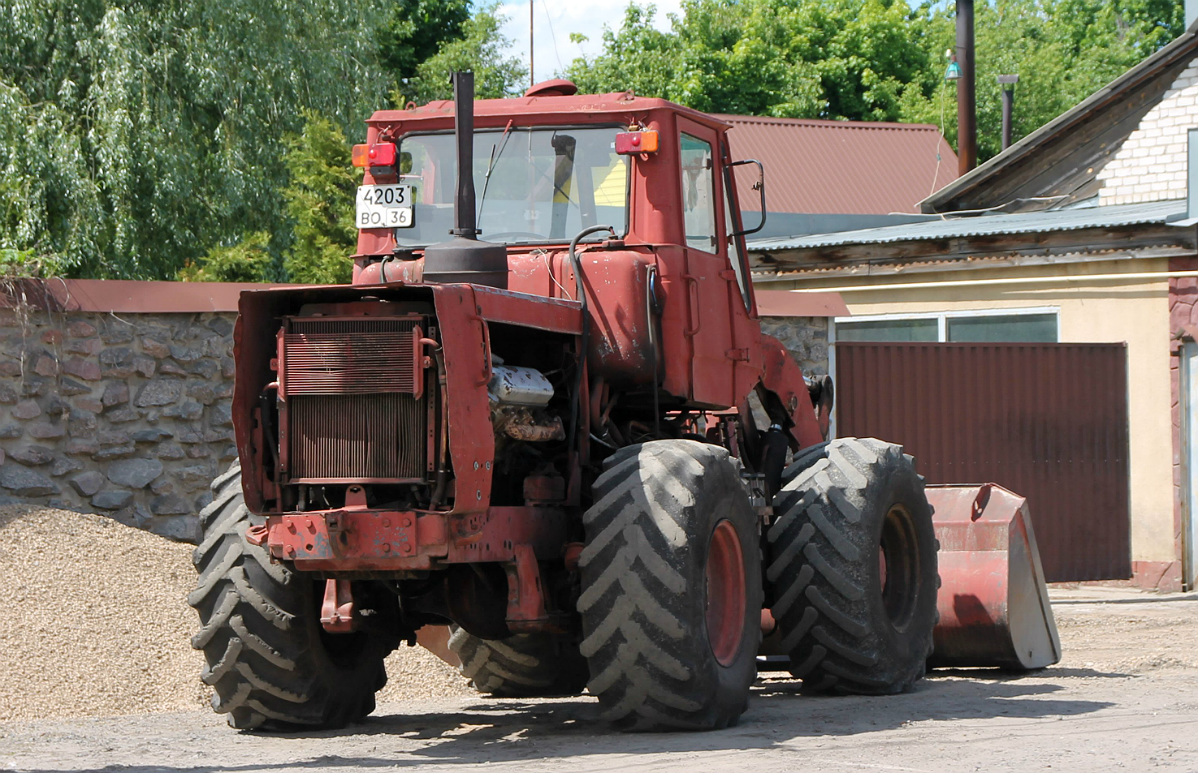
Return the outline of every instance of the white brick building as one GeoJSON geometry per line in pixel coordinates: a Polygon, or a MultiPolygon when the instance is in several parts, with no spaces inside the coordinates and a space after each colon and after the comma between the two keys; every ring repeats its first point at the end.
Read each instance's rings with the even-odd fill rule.
{"type": "Polygon", "coordinates": [[[1186,199],[1188,191],[1188,130],[1197,127],[1198,106],[1197,61],[1194,57],[1190,64],[1175,80],[1159,102],[1144,116],[1138,126],[1121,145],[1113,158],[1096,174],[1100,182],[1099,201],[1100,206],[1179,199],[1186,199]]]}

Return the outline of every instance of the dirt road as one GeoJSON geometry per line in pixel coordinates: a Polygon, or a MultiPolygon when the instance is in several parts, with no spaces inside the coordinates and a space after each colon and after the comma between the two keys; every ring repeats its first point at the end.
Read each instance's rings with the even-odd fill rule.
{"type": "Polygon", "coordinates": [[[738,728],[713,733],[628,735],[609,732],[596,719],[596,705],[588,698],[518,702],[452,697],[383,705],[363,724],[338,732],[271,736],[234,732],[214,713],[192,711],[103,718],[8,722],[0,726],[0,768],[11,770],[271,770],[290,771],[424,768],[429,770],[726,771],[1197,771],[1197,607],[1195,595],[1155,596],[1130,590],[1087,588],[1052,591],[1064,649],[1062,664],[1022,676],[986,671],[937,671],[910,694],[885,698],[800,696],[795,683],[778,674],[764,675],[738,728]]]}

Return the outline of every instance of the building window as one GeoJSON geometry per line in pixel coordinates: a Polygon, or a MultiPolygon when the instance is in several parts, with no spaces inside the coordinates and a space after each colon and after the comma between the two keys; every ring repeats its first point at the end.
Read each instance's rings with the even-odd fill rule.
{"type": "Polygon", "coordinates": [[[1028,310],[991,310],[902,315],[865,316],[835,319],[834,341],[906,342],[1058,342],[1058,310],[1044,308],[1028,310]]]}
{"type": "Polygon", "coordinates": [[[904,342],[938,342],[938,321],[933,318],[913,318],[915,319],[872,320],[836,322],[837,341],[904,342]]]}

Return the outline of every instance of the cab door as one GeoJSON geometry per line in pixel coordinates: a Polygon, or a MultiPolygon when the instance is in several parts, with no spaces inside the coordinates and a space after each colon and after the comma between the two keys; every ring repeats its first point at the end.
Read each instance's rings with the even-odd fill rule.
{"type": "Polygon", "coordinates": [[[689,327],[683,334],[692,342],[692,397],[695,402],[717,406],[731,406],[741,397],[735,396],[735,359],[738,355],[734,344],[731,314],[731,283],[735,282],[735,275],[728,258],[718,138],[715,130],[681,117],[679,121],[681,207],[685,241],[686,271],[683,278],[688,293],[689,327]]]}
{"type": "Polygon", "coordinates": [[[763,369],[762,332],[759,322],[746,245],[745,235],[759,231],[765,222],[765,197],[761,193],[762,178],[758,179],[763,221],[758,221],[752,226],[743,223],[738,198],[734,171],[735,167],[751,164],[758,165],[761,174],[761,165],[753,160],[734,162],[731,158],[727,136],[721,138],[720,176],[724,198],[724,223],[726,231],[725,242],[729,264],[734,276],[731,286],[730,315],[733,344],[734,380],[735,399],[739,401],[750,392],[761,378],[763,369]]]}

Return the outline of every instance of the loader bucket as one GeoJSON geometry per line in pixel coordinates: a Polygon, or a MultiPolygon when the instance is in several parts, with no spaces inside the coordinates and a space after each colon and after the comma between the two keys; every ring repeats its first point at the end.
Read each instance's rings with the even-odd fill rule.
{"type": "Polygon", "coordinates": [[[459,658],[450,648],[448,644],[450,634],[449,627],[442,625],[426,625],[416,630],[416,637],[417,643],[451,666],[457,668],[461,666],[459,658]]]}
{"type": "Polygon", "coordinates": [[[1042,668],[1060,661],[1061,653],[1059,638],[1049,600],[1026,499],[994,484],[970,486],[927,487],[926,493],[933,510],[934,531],[940,544],[938,562],[941,581],[938,597],[939,621],[934,631],[934,652],[929,661],[930,666],[998,667],[1017,670],[1042,668]]]}

